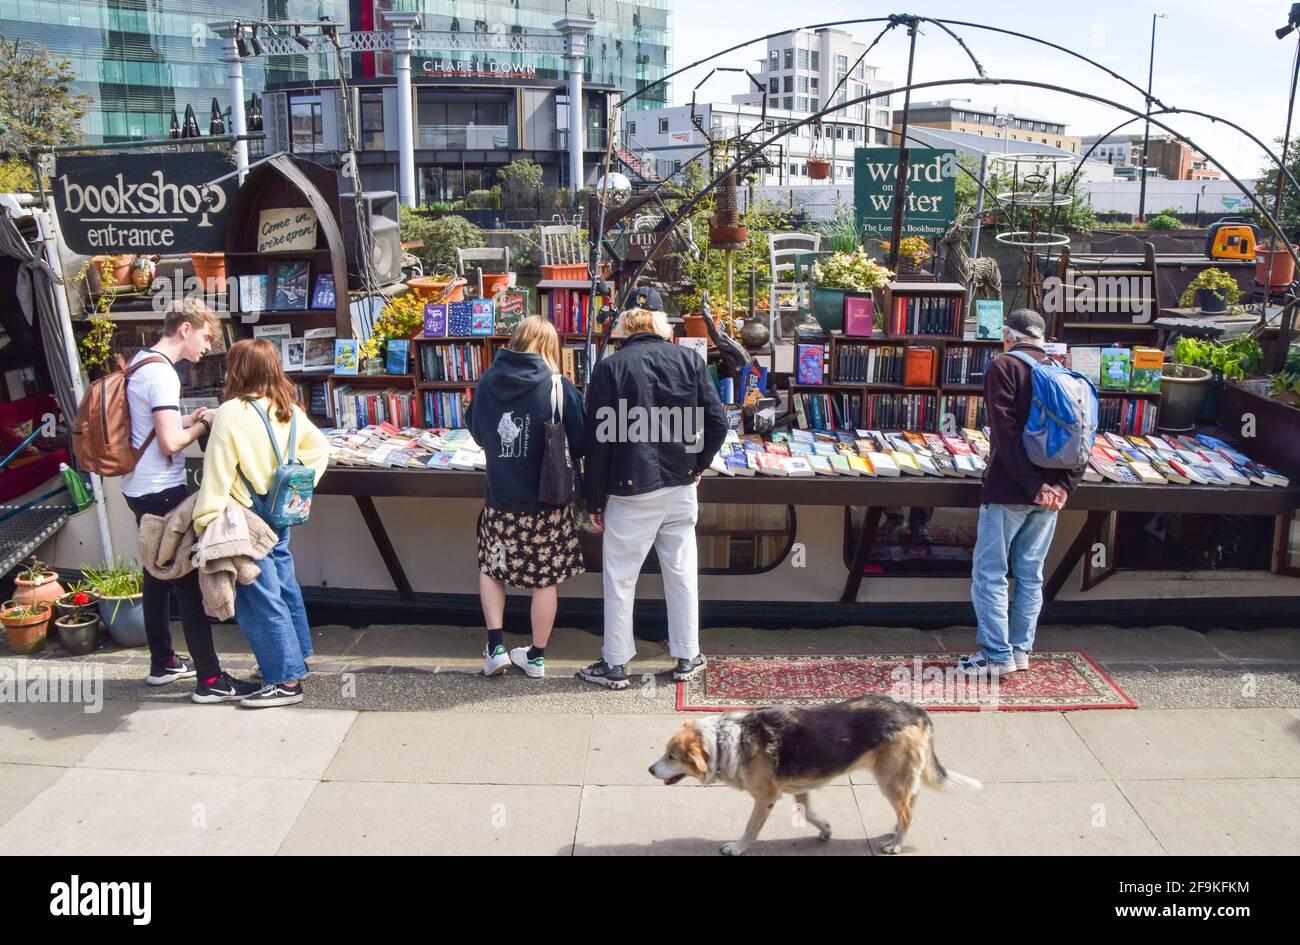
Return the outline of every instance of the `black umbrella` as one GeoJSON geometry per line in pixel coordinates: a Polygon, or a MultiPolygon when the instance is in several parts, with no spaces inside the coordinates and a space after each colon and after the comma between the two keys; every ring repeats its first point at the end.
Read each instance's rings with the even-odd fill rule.
{"type": "Polygon", "coordinates": [[[209,133],[210,136],[223,136],[227,133],[224,119],[221,112],[217,98],[213,97],[211,105],[211,109],[209,133]]]}
{"type": "Polygon", "coordinates": [[[196,138],[201,136],[195,113],[192,105],[187,104],[184,114],[184,122],[180,137],[185,138],[196,138]]]}
{"type": "Polygon", "coordinates": [[[178,116],[174,108],[171,115],[170,127],[168,137],[172,139],[176,139],[181,137],[181,131],[178,116]]]}

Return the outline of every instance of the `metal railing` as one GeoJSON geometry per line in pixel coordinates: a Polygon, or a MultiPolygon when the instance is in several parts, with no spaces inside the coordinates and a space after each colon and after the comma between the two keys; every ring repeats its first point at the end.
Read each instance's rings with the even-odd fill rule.
{"type": "Polygon", "coordinates": [[[419,125],[417,129],[417,147],[421,149],[456,150],[482,150],[505,149],[511,147],[509,126],[487,125],[419,125]]]}
{"type": "MultiPolygon", "coordinates": [[[[586,128],[584,139],[584,151],[605,150],[607,144],[608,136],[607,128],[586,128]]],[[[563,151],[568,149],[568,129],[556,129],[555,134],[555,149],[563,151]]]]}

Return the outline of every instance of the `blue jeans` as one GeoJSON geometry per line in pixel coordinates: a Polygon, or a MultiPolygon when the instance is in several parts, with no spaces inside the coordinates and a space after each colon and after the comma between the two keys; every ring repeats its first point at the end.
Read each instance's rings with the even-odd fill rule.
{"type": "Polygon", "coordinates": [[[1012,662],[1012,648],[1028,652],[1032,649],[1042,602],[1043,567],[1056,527],[1057,513],[1035,505],[1008,505],[985,503],[980,508],[977,539],[973,556],[971,596],[977,619],[977,642],[987,660],[999,663],[1012,662]],[[1016,578],[1014,596],[1008,605],[1008,573],[1016,578]]]}
{"type": "Polygon", "coordinates": [[[236,619],[256,658],[265,684],[274,684],[301,679],[307,675],[305,661],[313,652],[310,630],[300,588],[295,576],[293,560],[289,549],[290,529],[284,529],[277,544],[259,563],[262,573],[249,585],[235,583],[236,619]]]}

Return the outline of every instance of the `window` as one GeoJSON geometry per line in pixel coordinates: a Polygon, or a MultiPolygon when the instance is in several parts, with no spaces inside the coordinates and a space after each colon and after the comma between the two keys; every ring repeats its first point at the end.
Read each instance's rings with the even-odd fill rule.
{"type": "Polygon", "coordinates": [[[780,51],[774,49],[769,51],[769,71],[777,71],[780,67],[780,51]]]}
{"type": "Polygon", "coordinates": [[[854,70],[854,76],[858,78],[864,78],[864,66],[863,62],[859,61],[856,66],[854,70]]]}
{"type": "Polygon", "coordinates": [[[784,83],[784,87],[783,92],[790,93],[794,91],[794,78],[791,76],[785,76],[783,81],[784,83]]]}
{"type": "Polygon", "coordinates": [[[853,176],[854,169],[852,164],[846,166],[846,176],[851,179],[853,176]]]}
{"type": "Polygon", "coordinates": [[[959,110],[956,114],[956,120],[959,122],[965,121],[965,113],[959,110]]]}
{"type": "Polygon", "coordinates": [[[887,94],[877,100],[879,104],[885,107],[889,107],[891,95],[887,94]]]}
{"type": "Polygon", "coordinates": [[[843,126],[838,126],[838,125],[834,127],[835,138],[843,140],[844,136],[844,130],[843,126]]]}
{"type": "Polygon", "coordinates": [[[859,83],[853,83],[852,88],[853,89],[852,94],[854,98],[861,98],[864,94],[864,86],[859,83]]]}
{"type": "MultiPolygon", "coordinates": [[[[978,510],[957,508],[895,507],[887,510],[880,518],[864,573],[873,575],[931,577],[939,576],[964,577],[970,574],[978,521],[978,510]]],[[[846,565],[851,565],[865,517],[865,506],[846,507],[844,556],[846,565]]]]}
{"type": "Polygon", "coordinates": [[[385,146],[383,108],[383,92],[362,92],[360,96],[361,147],[366,150],[384,150],[385,146]]]}
{"type": "Polygon", "coordinates": [[[815,112],[819,110],[819,100],[815,97],[810,99],[810,111],[815,112]]]}
{"type": "Polygon", "coordinates": [[[811,61],[810,68],[815,71],[820,71],[820,56],[819,51],[813,50],[810,55],[811,57],[811,61]]]}
{"type": "Polygon", "coordinates": [[[807,93],[809,90],[809,77],[801,74],[797,79],[797,90],[802,93],[807,93]]]}
{"type": "Polygon", "coordinates": [[[800,176],[807,176],[807,164],[800,164],[800,176]]]}
{"type": "Polygon", "coordinates": [[[798,164],[790,164],[790,175],[792,178],[798,176],[798,164]]]}
{"type": "Polygon", "coordinates": [[[797,51],[797,64],[799,69],[810,69],[810,61],[809,50],[804,48],[799,48],[797,51]]]}
{"type": "Polygon", "coordinates": [[[1120,569],[1191,571],[1203,570],[1269,570],[1271,566],[1275,522],[1274,517],[1196,513],[1158,513],[1122,512],[1116,514],[1115,566],[1120,569]]]}
{"type": "Polygon", "coordinates": [[[794,101],[793,97],[788,95],[783,98],[783,105],[782,107],[786,110],[793,110],[794,101]]]}
{"type": "Polygon", "coordinates": [[[800,95],[797,99],[797,110],[805,113],[808,109],[808,98],[800,95]]]}
{"type": "Polygon", "coordinates": [[[323,147],[322,109],[320,96],[296,97],[290,100],[291,151],[306,151],[317,150],[323,147]]]}
{"type": "Polygon", "coordinates": [[[810,91],[815,92],[819,92],[819,77],[814,76],[809,79],[810,87],[810,91]]]}
{"type": "Polygon", "coordinates": [[[835,60],[835,66],[838,73],[843,74],[847,72],[848,68],[848,59],[846,55],[836,55],[835,60]]]}
{"type": "Polygon", "coordinates": [[[783,50],[783,60],[785,70],[790,70],[794,68],[794,50],[791,48],[787,48],[783,50]]]}
{"type": "Polygon", "coordinates": [[[627,126],[628,128],[628,133],[631,137],[636,135],[636,123],[633,121],[629,121],[627,126]]]}
{"type": "Polygon", "coordinates": [[[658,123],[660,135],[668,133],[669,127],[669,123],[667,118],[660,118],[658,123]]]}
{"type": "Polygon", "coordinates": [[[768,89],[769,93],[774,94],[780,93],[781,87],[780,79],[777,77],[770,77],[768,85],[768,89]]]}
{"type": "Polygon", "coordinates": [[[855,140],[855,130],[852,126],[847,129],[847,138],[850,142],[855,140]]]}

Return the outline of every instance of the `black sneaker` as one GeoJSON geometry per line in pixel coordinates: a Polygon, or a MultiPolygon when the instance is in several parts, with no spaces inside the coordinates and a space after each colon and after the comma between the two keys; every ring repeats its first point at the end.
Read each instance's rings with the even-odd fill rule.
{"type": "Polygon", "coordinates": [[[302,701],[303,695],[301,683],[291,685],[284,683],[272,685],[268,685],[247,696],[238,702],[241,707],[255,708],[272,707],[295,704],[302,701]]]}
{"type": "Polygon", "coordinates": [[[623,666],[611,666],[601,659],[578,671],[577,677],[584,681],[615,690],[621,690],[627,688],[630,683],[623,666]]]}
{"type": "Polygon", "coordinates": [[[191,698],[193,702],[201,704],[211,704],[241,700],[258,692],[260,687],[258,685],[233,678],[227,672],[223,672],[209,684],[199,683],[191,698]]]}
{"type": "Polygon", "coordinates": [[[706,658],[700,654],[691,659],[678,659],[672,674],[673,681],[688,681],[694,679],[706,666],[706,658]]]}
{"type": "Polygon", "coordinates": [[[168,684],[176,680],[195,677],[196,673],[186,662],[174,653],[162,667],[151,668],[150,674],[146,678],[146,684],[153,686],[160,686],[168,684]]]}

